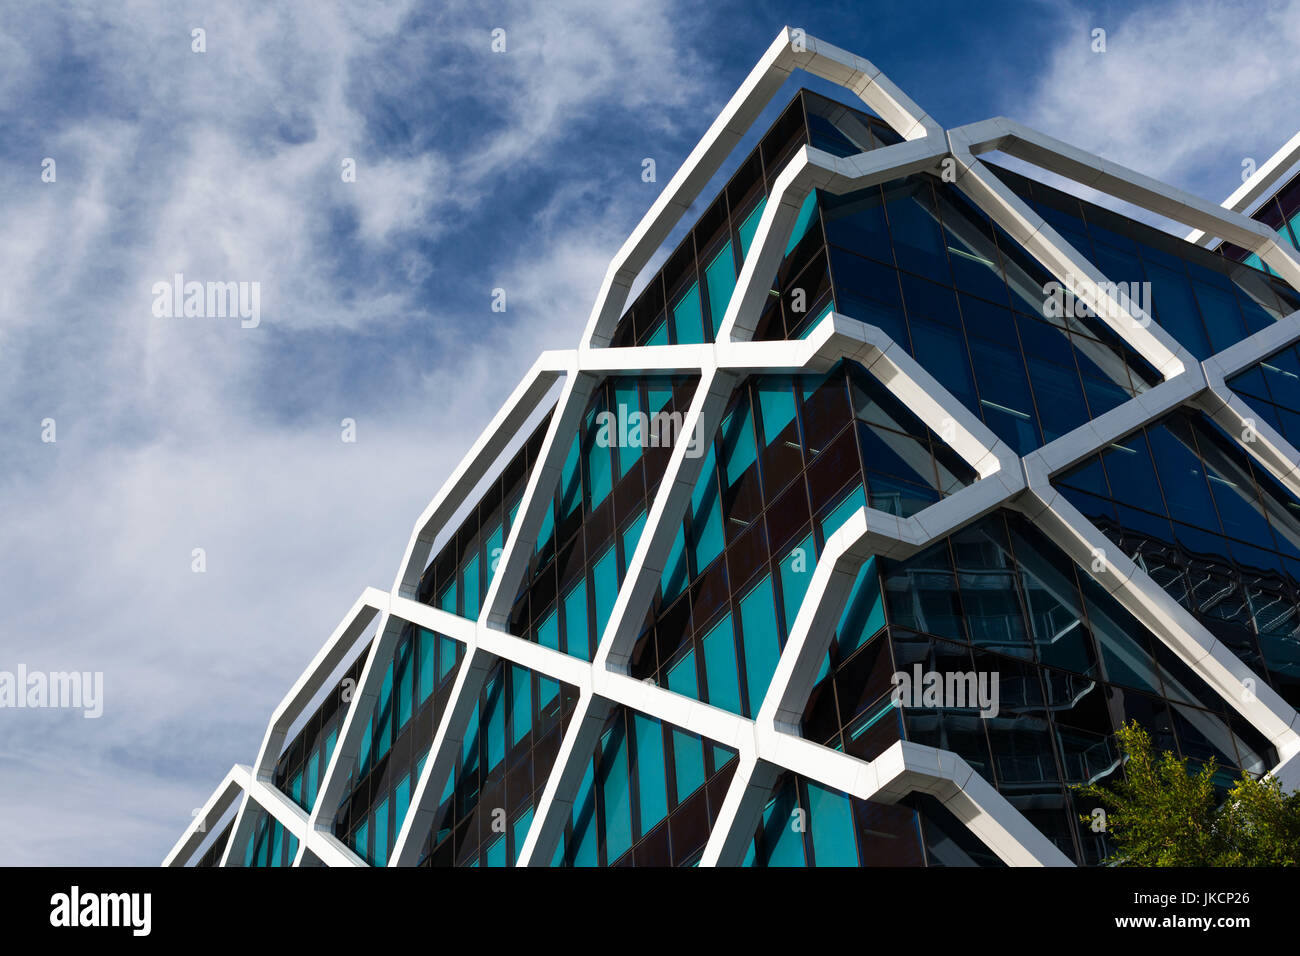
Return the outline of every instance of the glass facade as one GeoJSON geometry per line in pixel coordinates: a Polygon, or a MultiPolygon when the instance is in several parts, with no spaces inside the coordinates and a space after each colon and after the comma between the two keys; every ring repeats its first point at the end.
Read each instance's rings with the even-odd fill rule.
{"type": "MultiPolygon", "coordinates": [[[[652,345],[714,341],[774,180],[800,146],[809,145],[841,157],[900,142],[901,138],[881,121],[805,90],[800,91],[690,231],[620,320],[612,337],[613,346],[652,345]]],[[[818,193],[812,193],[800,211],[770,303],[762,318],[763,337],[796,338],[832,307],[826,249],[822,235],[818,193]]]]}
{"type": "Polygon", "coordinates": [[[590,662],[609,616],[667,464],[697,382],[694,376],[609,377],[593,392],[565,460],[562,473],[536,543],[522,587],[512,609],[509,632],[590,662]],[[643,418],[648,424],[636,441],[631,431],[643,418]]]}
{"type": "Polygon", "coordinates": [[[751,376],[733,391],[664,572],[648,624],[633,649],[631,675],[750,718],[756,714],[826,540],[862,505],[907,517],[973,481],[976,474],[886,389],[854,362],[842,362],[824,376],[751,376]]]}
{"type": "Polygon", "coordinates": [[[594,752],[585,765],[585,773],[553,865],[576,866],[689,866],[698,863],[736,767],[736,750],[624,707],[618,707],[606,722],[594,752]]]}
{"type": "Polygon", "coordinates": [[[341,730],[351,699],[351,690],[356,688],[370,647],[368,643],[332,692],[327,695],[277,761],[274,777],[275,786],[308,813],[312,811],[341,730]]]}
{"type": "MultiPolygon", "coordinates": [[[[869,761],[902,740],[957,753],[1073,862],[1095,865],[1110,851],[1105,837],[1079,821],[1091,808],[1071,788],[1124,774],[1114,731],[1132,719],[1194,767],[1215,758],[1222,788],[1239,772],[1261,775],[1278,762],[1271,743],[1022,514],[1003,507],[902,561],[871,557],[861,567],[799,724],[806,740],[869,761]],[[895,702],[894,675],[921,672],[996,680],[997,702],[895,702]]],[[[843,360],[825,374],[749,374],[731,392],[718,430],[698,450],[703,464],[630,655],[630,676],[747,718],[756,717],[828,539],[862,506],[908,518],[978,480],[975,471],[862,366],[843,360]]],[[[831,310],[879,327],[1018,455],[1025,455],[1157,386],[1161,376],[1097,315],[1049,309],[1052,275],[953,185],[923,173],[838,196],[814,190],[802,207],[756,329],[757,340],[798,340],[831,310]]],[[[1300,707],[1300,503],[1249,456],[1250,434],[1229,435],[1202,413],[1185,407],[1113,443],[1052,480],[1062,495],[1288,703],[1300,707]]],[[[667,373],[608,375],[593,389],[565,456],[508,617],[510,634],[585,661],[592,661],[662,480],[699,377],[667,373]]],[[[618,704],[581,765],[583,772],[552,866],[697,865],[739,762],[735,750],[618,704]]],[[[775,178],[803,144],[843,157],[900,142],[878,119],[801,90],[617,322],[612,346],[714,342],[775,178]]],[[[506,660],[494,662],[427,833],[412,833],[422,866],[510,866],[517,861],[580,696],[577,688],[506,660]]],[[[994,173],[1112,282],[1149,284],[1152,317],[1197,359],[1204,359],[1300,308],[1296,292],[1231,246],[1210,251],[994,165],[994,173]]],[[[890,806],[862,800],[784,770],[768,797],[745,861],[752,866],[997,866],[1001,861],[933,797],[915,793],[890,806]]],[[[387,864],[465,652],[450,638],[407,624],[383,673],[378,702],[333,818],[334,833],[370,865],[387,864]]],[[[550,423],[542,420],[421,574],[419,600],[467,619],[477,619],[550,423]]],[[[276,762],[274,785],[305,810],[312,810],[349,702],[329,694],[276,762]]],[[[1228,385],[1293,444],[1300,442],[1300,347],[1290,347],[1234,377],[1228,385]]],[[[250,802],[252,837],[230,855],[237,865],[287,865],[297,846],[267,812],[250,802]]],[[[1300,179],[1281,190],[1256,216],[1294,244],[1300,210],[1300,179]]],[[[215,841],[199,865],[216,864],[228,834],[215,841]]],[[[364,654],[346,675],[358,680],[364,654]]]]}
{"type": "Polygon", "coordinates": [[[934,797],[916,793],[892,805],[859,799],[786,770],[777,779],[745,860],[745,865],[763,867],[1002,866],[1002,862],[934,797]]]}
{"type": "MultiPolygon", "coordinates": [[[[436,826],[424,835],[412,833],[412,839],[422,840],[421,866],[511,866],[517,860],[537,803],[558,753],[564,733],[579,696],[576,688],[504,661],[498,662],[484,685],[452,775],[439,801],[436,826]]],[[[415,772],[424,765],[422,756],[415,772]]]]}
{"type": "Polygon", "coordinates": [[[1078,568],[1023,516],[1007,511],[992,514],[905,561],[871,560],[864,565],[842,617],[820,678],[805,707],[802,732],[812,740],[864,759],[873,759],[900,738],[958,753],[1074,860],[1096,863],[1104,848],[1098,836],[1076,825],[1069,785],[1101,781],[1117,770],[1120,758],[1111,735],[1128,720],[1138,720],[1161,746],[1200,762],[1213,755],[1221,766],[1261,773],[1277,760],[1269,743],[1086,573],[1078,568]],[[891,696],[893,673],[913,673],[918,664],[923,672],[997,676],[999,713],[986,719],[975,705],[958,708],[898,707],[891,696]]]}
{"type": "Polygon", "coordinates": [[[242,847],[237,846],[232,849],[229,862],[233,866],[256,867],[287,867],[292,865],[297,854],[298,840],[272,815],[250,798],[244,812],[252,818],[248,838],[242,847]]]}
{"type": "Polygon", "coordinates": [[[1240,444],[1202,413],[1182,409],[1128,436],[1059,477],[1055,483],[1068,499],[1185,608],[1293,706],[1300,705],[1300,504],[1267,472],[1253,462],[1240,444]]]}
{"type": "MultiPolygon", "coordinates": [[[[1296,175],[1263,202],[1251,217],[1272,229],[1280,240],[1295,248],[1300,248],[1300,173],[1296,175]]],[[[1254,254],[1228,243],[1222,243],[1216,250],[1225,257],[1238,262],[1242,262],[1258,270],[1262,270],[1272,275],[1277,275],[1254,254]]]]}
{"type": "Polygon", "coordinates": [[[342,800],[334,816],[334,833],[372,865],[385,865],[409,807],[411,795],[452,691],[456,674],[464,656],[464,646],[451,639],[408,623],[400,636],[392,659],[387,663],[377,701],[362,738],[360,752],[349,773],[342,800]]]}

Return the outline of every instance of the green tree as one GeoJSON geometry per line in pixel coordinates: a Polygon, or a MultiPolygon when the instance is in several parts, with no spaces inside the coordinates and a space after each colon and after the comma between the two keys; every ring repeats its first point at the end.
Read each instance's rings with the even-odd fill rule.
{"type": "MultiPolygon", "coordinates": [[[[1116,732],[1124,760],[1125,777],[1109,786],[1075,785],[1076,792],[1099,801],[1106,810],[1106,829],[1118,850],[1111,863],[1123,866],[1300,866],[1300,792],[1284,793],[1275,777],[1257,780],[1243,773],[1221,803],[1212,781],[1218,767],[1213,757],[1195,773],[1188,772],[1187,760],[1167,751],[1155,754],[1149,736],[1135,721],[1116,732]]],[[[1080,820],[1090,824],[1093,818],[1084,815],[1080,820]]]]}

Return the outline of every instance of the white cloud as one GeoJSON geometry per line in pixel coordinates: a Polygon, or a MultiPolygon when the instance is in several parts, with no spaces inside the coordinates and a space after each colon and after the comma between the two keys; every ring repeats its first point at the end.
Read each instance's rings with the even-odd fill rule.
{"type": "MultiPolygon", "coordinates": [[[[27,156],[57,156],[58,184],[39,183],[39,166],[10,159],[0,237],[0,348],[23,372],[0,384],[0,404],[11,410],[0,472],[0,581],[7,612],[0,634],[0,667],[104,670],[106,711],[99,721],[61,713],[0,711],[0,748],[6,755],[0,829],[5,863],[156,863],[232,762],[250,762],[272,708],[366,584],[389,588],[413,521],[541,348],[574,346],[609,257],[650,200],[644,190],[560,189],[522,235],[503,233],[498,222],[474,223],[502,247],[498,278],[509,290],[510,312],[467,317],[416,293],[430,274],[450,287],[466,281],[417,249],[473,214],[499,177],[550,164],[567,128],[612,103],[663,129],[666,112],[700,90],[682,77],[697,65],[673,46],[682,22],[655,3],[587,4],[573,23],[544,7],[520,7],[509,16],[513,53],[492,77],[461,75],[504,103],[509,118],[473,157],[431,149],[383,154],[373,149],[364,108],[350,93],[356,68],[401,91],[412,70],[433,69],[429,41],[397,46],[413,60],[384,66],[383,55],[409,26],[406,3],[375,6],[227,4],[192,22],[164,3],[134,2],[118,16],[86,4],[49,29],[54,17],[0,16],[0,50],[16,51],[0,81],[12,103],[38,90],[69,52],[105,75],[105,102],[37,123],[27,156]],[[151,285],[179,271],[194,279],[259,280],[263,285],[263,326],[256,330],[150,317],[151,285]],[[348,344],[417,315],[442,346],[433,363],[396,383],[357,376],[348,344]],[[287,417],[250,394],[274,363],[275,347],[303,355],[301,373],[327,383],[287,417]],[[339,277],[330,244],[330,205],[352,208],[363,253],[394,263],[406,286],[383,274],[339,277]],[[189,53],[190,25],[207,29],[208,54],[189,53]],[[339,419],[358,418],[358,443],[340,442],[339,419]],[[39,442],[39,421],[57,417],[58,443],[39,442]],[[357,183],[340,182],[340,160],[358,158],[357,183]],[[195,547],[206,549],[207,573],[189,570],[195,547]]],[[[438,9],[467,37],[470,5],[438,9]]],[[[394,337],[387,350],[401,370],[405,343],[394,337]]]]}
{"type": "Polygon", "coordinates": [[[1078,9],[1064,16],[1057,43],[1047,54],[1045,72],[1034,80],[1022,100],[1012,99],[1007,114],[1065,141],[1218,202],[1240,184],[1241,160],[1249,156],[1261,163],[1297,131],[1296,90],[1300,85],[1300,1],[1282,0],[1266,3],[1223,3],[1216,0],[1169,0],[1130,9],[1107,20],[1078,9]],[[1107,29],[1107,52],[1092,52],[1091,29],[1107,29]]]}

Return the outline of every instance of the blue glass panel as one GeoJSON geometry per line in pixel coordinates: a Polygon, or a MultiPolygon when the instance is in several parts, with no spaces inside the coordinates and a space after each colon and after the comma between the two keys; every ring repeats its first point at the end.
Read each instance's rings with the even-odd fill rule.
{"type": "MultiPolygon", "coordinates": [[[[561,479],[560,513],[566,518],[581,502],[580,449],[580,437],[575,437],[568,453],[563,467],[561,479]]],[[[539,548],[549,539],[549,533],[539,535],[539,548]]]]}
{"type": "Polygon", "coordinates": [[[417,630],[417,667],[419,675],[418,688],[419,701],[421,704],[429,698],[435,685],[434,661],[437,636],[433,633],[422,628],[417,630]]]}
{"type": "Polygon", "coordinates": [[[486,771],[490,773],[505,759],[506,749],[505,709],[503,705],[504,687],[504,673],[499,672],[486,689],[484,710],[486,717],[484,733],[486,748],[486,771]]]}

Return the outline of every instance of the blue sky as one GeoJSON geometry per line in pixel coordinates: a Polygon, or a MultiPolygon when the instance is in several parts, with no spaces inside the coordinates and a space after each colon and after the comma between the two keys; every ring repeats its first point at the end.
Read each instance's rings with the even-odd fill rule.
{"type": "Polygon", "coordinates": [[[105,716],[94,721],[66,711],[0,711],[0,863],[156,864],[232,762],[251,762],[272,708],[365,586],[390,587],[414,520],[541,348],[574,346],[609,258],[783,24],[795,25],[873,60],[945,127],[1003,114],[1216,201],[1238,185],[1243,157],[1262,162],[1300,126],[1294,95],[1300,75],[1300,2],[1135,4],[855,2],[690,4],[656,0],[483,4],[137,3],[66,5],[36,15],[19,3],[0,3],[0,653],[0,669],[103,670],[105,716]],[[193,279],[260,282],[261,325],[243,330],[235,319],[155,319],[150,288],[178,271],[193,279]],[[659,183],[641,182],[642,158],[655,158],[659,183]],[[1107,53],[1091,52],[1092,28],[1107,30],[1107,53]],[[490,311],[492,288],[507,290],[507,312],[490,311]],[[341,419],[356,419],[357,442],[340,441],[341,419]],[[494,27],[506,29],[506,53],[489,50],[494,27]],[[206,53],[191,52],[192,28],[206,30],[206,53]],[[56,420],[57,442],[40,441],[44,418],[56,420]],[[56,159],[56,182],[41,181],[43,158],[56,159]],[[202,547],[208,571],[192,573],[192,549],[202,547]],[[341,181],[343,159],[356,159],[356,182],[341,181]]]}

